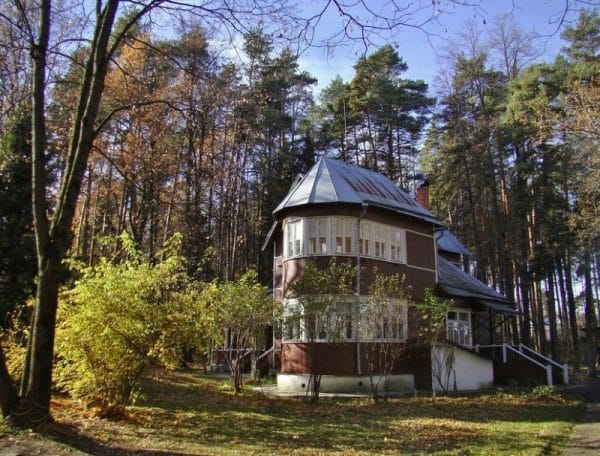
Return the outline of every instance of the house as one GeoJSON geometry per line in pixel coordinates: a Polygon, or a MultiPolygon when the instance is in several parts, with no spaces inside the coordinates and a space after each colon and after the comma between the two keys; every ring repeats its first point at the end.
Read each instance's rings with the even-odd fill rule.
{"type": "Polygon", "coordinates": [[[307,262],[312,262],[322,269],[333,259],[359,265],[353,296],[339,296],[335,317],[345,321],[344,331],[334,340],[324,335],[309,341],[300,324],[284,325],[281,337],[274,346],[280,348],[280,371],[277,379],[280,390],[301,392],[306,389],[311,368],[322,374],[321,391],[345,392],[368,391],[367,368],[369,349],[382,344],[393,344],[404,348],[395,361],[389,380],[390,390],[401,391],[441,389],[470,390],[491,387],[495,380],[495,355],[489,352],[487,357],[478,352],[478,346],[505,347],[507,323],[516,312],[510,300],[460,269],[462,262],[470,253],[460,242],[426,207],[428,198],[426,185],[419,193],[416,201],[381,174],[323,156],[304,176],[299,176],[273,214],[275,220],[263,247],[274,255],[273,287],[275,299],[280,300],[288,311],[298,307],[297,299],[290,294],[290,284],[302,275],[307,262]],[[399,327],[367,336],[361,332],[361,302],[367,299],[376,269],[381,274],[403,274],[411,295],[397,307],[404,314],[399,327]],[[452,363],[436,370],[436,361],[443,353],[435,353],[419,340],[420,326],[418,309],[427,288],[453,300],[446,316],[446,350],[450,350],[452,363]]]}

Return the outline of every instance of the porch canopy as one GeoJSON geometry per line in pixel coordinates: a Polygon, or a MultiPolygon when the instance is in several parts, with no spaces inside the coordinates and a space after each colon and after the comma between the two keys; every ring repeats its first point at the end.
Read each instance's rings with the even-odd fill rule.
{"type": "Polygon", "coordinates": [[[466,301],[470,301],[490,310],[502,314],[517,314],[518,312],[508,298],[464,271],[454,265],[442,257],[438,255],[438,287],[446,294],[450,297],[462,299],[466,301]]]}

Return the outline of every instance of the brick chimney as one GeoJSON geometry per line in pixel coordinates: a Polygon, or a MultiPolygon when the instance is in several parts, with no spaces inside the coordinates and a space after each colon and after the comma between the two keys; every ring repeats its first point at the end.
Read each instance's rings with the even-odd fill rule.
{"type": "Polygon", "coordinates": [[[416,189],[416,201],[420,204],[425,208],[429,210],[430,209],[429,190],[429,183],[427,179],[416,189]]]}

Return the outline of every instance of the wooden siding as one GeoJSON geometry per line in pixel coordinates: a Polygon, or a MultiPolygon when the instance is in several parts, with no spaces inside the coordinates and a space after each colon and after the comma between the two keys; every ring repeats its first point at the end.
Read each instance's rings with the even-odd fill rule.
{"type": "Polygon", "coordinates": [[[410,231],[406,231],[406,238],[407,260],[408,265],[432,270],[436,270],[435,251],[435,246],[434,239],[430,236],[426,236],[410,231]]]}
{"type": "MultiPolygon", "coordinates": [[[[286,343],[282,344],[281,367],[281,372],[285,374],[309,374],[311,370],[311,350],[314,350],[314,359],[316,363],[316,371],[323,375],[338,375],[342,376],[357,375],[356,356],[356,343],[346,342],[344,343],[286,343]]],[[[422,390],[431,389],[431,359],[429,349],[423,345],[417,345],[401,343],[397,343],[399,352],[392,374],[414,374],[416,388],[422,390]]],[[[361,363],[363,375],[369,375],[369,352],[373,360],[373,353],[377,352],[379,343],[361,342],[361,363]]],[[[377,374],[379,370],[376,365],[371,373],[377,374]]]]}
{"type": "MultiPolygon", "coordinates": [[[[370,258],[361,258],[361,295],[367,295],[375,277],[375,269],[378,273],[388,275],[401,274],[406,277],[406,283],[410,288],[410,300],[419,301],[423,299],[425,288],[434,288],[436,276],[434,271],[416,269],[406,265],[370,258]]],[[[301,276],[308,261],[312,261],[320,268],[325,268],[333,258],[339,263],[347,263],[356,264],[356,256],[341,256],[337,257],[327,256],[315,256],[290,259],[282,262],[280,266],[276,266],[275,277],[275,289],[281,288],[282,296],[286,296],[288,289],[288,285],[301,276]]]]}

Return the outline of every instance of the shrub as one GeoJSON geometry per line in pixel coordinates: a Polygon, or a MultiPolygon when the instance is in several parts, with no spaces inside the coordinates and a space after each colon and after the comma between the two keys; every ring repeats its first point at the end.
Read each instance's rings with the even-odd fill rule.
{"type": "Polygon", "coordinates": [[[129,258],[121,264],[114,264],[105,259],[94,267],[77,267],[80,277],[73,289],[62,293],[57,330],[57,344],[56,385],[77,398],[101,405],[104,410],[120,413],[133,398],[140,379],[156,361],[168,366],[178,366],[184,348],[198,342],[197,314],[194,297],[196,293],[185,274],[182,259],[175,253],[179,245],[179,237],[174,237],[160,254],[164,259],[153,264],[143,260],[127,238],[123,239],[129,258]]]}

